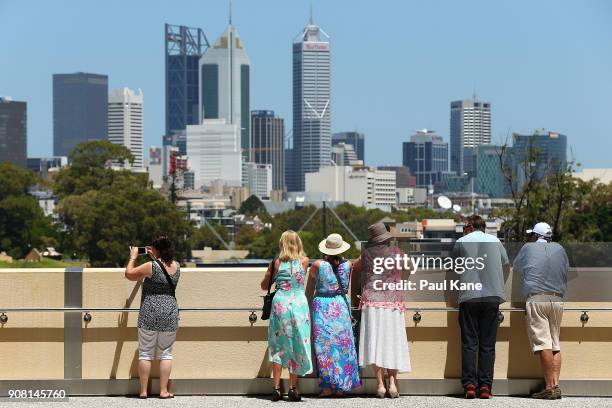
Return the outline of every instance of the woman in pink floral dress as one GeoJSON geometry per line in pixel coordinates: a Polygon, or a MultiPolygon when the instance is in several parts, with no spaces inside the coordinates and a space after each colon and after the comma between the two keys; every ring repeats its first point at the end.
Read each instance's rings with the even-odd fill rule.
{"type": "Polygon", "coordinates": [[[400,283],[406,270],[395,268],[387,269],[381,274],[374,273],[373,263],[376,258],[394,258],[398,255],[403,258],[404,252],[396,246],[391,244],[391,235],[387,230],[384,224],[379,222],[370,226],[368,230],[368,242],[359,259],[355,261],[354,272],[361,271],[362,294],[360,303],[361,317],[359,348],[359,362],[362,367],[373,365],[378,385],[377,396],[382,399],[387,395],[393,399],[399,396],[396,379],[398,372],[410,372],[411,368],[404,313],[405,309],[404,300],[404,292],[397,290],[376,290],[381,285],[376,285],[375,281],[379,280],[385,283],[400,283]],[[385,368],[387,372],[389,383],[387,388],[384,379],[384,372],[385,368]]]}
{"type": "Polygon", "coordinates": [[[288,396],[291,401],[299,401],[301,398],[297,389],[297,377],[311,373],[313,369],[311,357],[311,331],[309,305],[304,292],[305,276],[309,261],[307,257],[303,256],[302,242],[297,233],[289,230],[283,233],[280,240],[280,254],[273,267],[268,270],[261,284],[262,289],[267,290],[271,278],[275,281],[277,291],[273,299],[268,331],[269,351],[269,359],[273,365],[273,378],[274,390],[272,396],[273,401],[281,400],[280,387],[280,378],[283,367],[289,368],[290,377],[290,388],[288,396]]]}

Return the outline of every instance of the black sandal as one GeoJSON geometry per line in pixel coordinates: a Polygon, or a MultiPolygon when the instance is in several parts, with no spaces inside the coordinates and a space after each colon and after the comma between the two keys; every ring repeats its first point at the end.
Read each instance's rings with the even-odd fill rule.
{"type": "Polygon", "coordinates": [[[272,402],[275,402],[281,400],[282,396],[281,397],[280,387],[278,388],[274,388],[273,391],[271,399],[272,402]]]}
{"type": "Polygon", "coordinates": [[[290,388],[288,395],[289,400],[293,402],[300,402],[302,398],[301,397],[295,388],[290,388]]]}

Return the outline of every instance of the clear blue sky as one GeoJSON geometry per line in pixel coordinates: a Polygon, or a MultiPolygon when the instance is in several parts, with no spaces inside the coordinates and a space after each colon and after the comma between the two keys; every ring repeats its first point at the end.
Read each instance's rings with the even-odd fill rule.
{"type": "MultiPolygon", "coordinates": [[[[366,161],[371,165],[401,164],[401,144],[418,128],[435,129],[448,141],[450,100],[469,98],[475,89],[480,97],[492,103],[493,141],[503,140],[509,132],[528,132],[541,126],[567,134],[574,157],[586,167],[612,167],[612,2],[604,0],[568,1],[370,0],[234,0],[234,22],[246,46],[252,65],[251,109],[275,109],[291,129],[291,41],[307,22],[311,2],[316,22],[332,37],[332,131],[357,129],[366,133],[366,161]]],[[[213,43],[227,25],[228,0],[162,0],[64,1],[0,0],[0,94],[28,102],[28,152],[31,157],[52,154],[52,74],[82,71],[109,75],[110,87],[142,88],[145,96],[145,146],[160,145],[164,126],[164,59],[163,26],[165,22],[201,27],[213,43]]]]}

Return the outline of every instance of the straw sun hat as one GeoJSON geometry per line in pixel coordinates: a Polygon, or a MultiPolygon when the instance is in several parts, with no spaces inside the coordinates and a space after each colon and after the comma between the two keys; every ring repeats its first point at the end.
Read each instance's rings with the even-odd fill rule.
{"type": "Polygon", "coordinates": [[[350,244],[344,241],[341,235],[336,233],[331,233],[326,239],[322,240],[319,244],[319,251],[326,255],[338,255],[346,251],[350,248],[350,244]]]}

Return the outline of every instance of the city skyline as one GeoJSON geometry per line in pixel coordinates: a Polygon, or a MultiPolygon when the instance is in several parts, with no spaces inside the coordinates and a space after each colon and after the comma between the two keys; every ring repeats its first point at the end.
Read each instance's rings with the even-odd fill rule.
{"type": "MultiPolygon", "coordinates": [[[[573,156],[586,167],[606,167],[609,160],[605,152],[611,143],[612,125],[607,119],[606,99],[612,90],[612,83],[598,81],[612,66],[608,39],[612,29],[604,24],[612,9],[608,3],[593,2],[588,9],[563,2],[537,4],[519,3],[492,6],[481,2],[462,3],[464,10],[449,2],[430,4],[405,4],[393,1],[394,14],[375,8],[370,3],[341,1],[328,4],[319,1],[313,3],[315,21],[329,33],[334,44],[332,87],[334,103],[333,133],[356,129],[367,134],[368,165],[400,164],[402,155],[387,153],[408,139],[415,128],[435,128],[448,143],[449,101],[469,98],[475,87],[479,96],[492,103],[493,142],[499,142],[512,132],[527,133],[542,127],[566,134],[573,156]],[[388,34],[394,34],[404,56],[390,59],[384,40],[388,34]],[[455,39],[464,40],[479,32],[487,32],[479,41],[479,47],[466,46],[462,40],[444,44],[460,26],[455,39]],[[481,18],[478,28],[459,24],[460,16],[480,9],[475,16],[481,18]],[[551,18],[557,23],[547,29],[534,28],[534,22],[551,18]],[[340,12],[363,28],[338,23],[335,17],[340,12]],[[375,76],[372,67],[377,61],[382,74],[375,76]]],[[[13,16],[0,29],[7,36],[25,16],[38,23],[32,33],[46,35],[45,49],[31,41],[26,54],[17,44],[7,44],[7,54],[14,63],[0,66],[0,78],[12,78],[0,84],[0,94],[28,102],[28,156],[51,156],[52,139],[51,74],[82,71],[109,75],[109,88],[123,87],[142,88],[147,95],[147,118],[145,122],[145,146],[160,145],[164,127],[163,42],[159,34],[164,22],[202,27],[210,40],[227,25],[228,5],[226,1],[203,3],[185,2],[175,9],[167,2],[160,9],[148,10],[136,2],[125,8],[113,3],[95,8],[96,19],[69,20],[84,7],[75,2],[62,3],[62,8],[27,1],[19,4],[2,4],[3,15],[13,16]],[[122,36],[107,31],[105,15],[115,15],[120,6],[120,21],[142,15],[142,25],[128,34],[147,45],[140,50],[119,40],[122,36]],[[79,39],[66,39],[68,47],[50,46],[59,34],[75,33],[83,29],[79,39]],[[53,31],[41,17],[54,12],[53,31]],[[45,64],[35,63],[30,57],[45,55],[45,64]],[[36,14],[28,13],[34,3],[38,5],[36,14]]],[[[277,1],[268,1],[254,6],[240,0],[234,4],[234,23],[249,46],[252,63],[252,109],[274,110],[291,124],[291,41],[308,20],[309,3],[287,5],[277,1]]]]}

